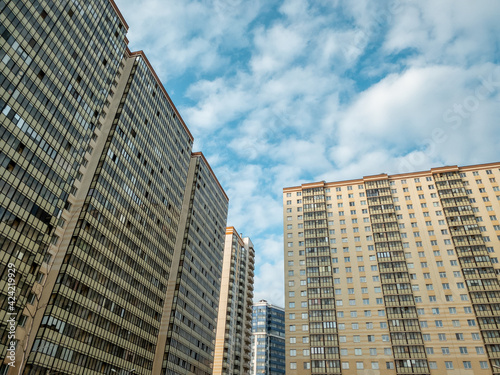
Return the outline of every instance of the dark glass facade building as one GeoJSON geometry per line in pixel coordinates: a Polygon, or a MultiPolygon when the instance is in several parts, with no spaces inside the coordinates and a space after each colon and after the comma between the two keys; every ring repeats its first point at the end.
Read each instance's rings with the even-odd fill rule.
{"type": "Polygon", "coordinates": [[[182,222],[176,246],[176,257],[173,269],[177,272],[171,274],[168,293],[169,316],[165,315],[165,325],[168,324],[161,373],[170,375],[191,373],[201,375],[211,375],[213,368],[222,265],[228,204],[228,200],[202,153],[194,153],[191,158],[188,181],[184,198],[182,222]]]}
{"type": "Polygon", "coordinates": [[[192,152],[193,138],[144,53],[128,51],[126,37],[127,25],[112,0],[73,1],[3,0],[0,4],[0,276],[3,283],[15,268],[15,304],[9,304],[7,286],[0,289],[0,350],[3,360],[0,366],[0,374],[126,374],[133,370],[138,374],[160,374],[211,373],[214,352],[216,324],[228,199],[202,154],[192,152]],[[10,316],[15,320],[15,339],[8,337],[10,316]],[[7,356],[13,346],[15,354],[11,361],[7,356]]]}
{"type": "Polygon", "coordinates": [[[40,290],[46,282],[49,265],[53,264],[56,247],[60,240],[55,230],[64,224],[63,212],[70,209],[70,196],[75,193],[75,186],[82,177],[80,170],[87,162],[94,132],[126,48],[125,39],[126,25],[120,18],[110,2],[104,1],[80,4],[76,1],[8,1],[0,1],[0,242],[1,249],[0,280],[7,280],[8,265],[15,270],[16,305],[8,305],[7,288],[0,289],[0,353],[5,353],[12,340],[8,339],[5,325],[8,318],[15,318],[18,326],[15,365],[19,365],[24,359],[28,344],[26,333],[34,323],[32,318],[39,309],[40,290]]]}
{"type": "Polygon", "coordinates": [[[251,374],[254,375],[260,374],[273,375],[285,374],[285,314],[284,309],[270,304],[265,301],[265,299],[253,304],[252,323],[252,353],[251,374]]]}

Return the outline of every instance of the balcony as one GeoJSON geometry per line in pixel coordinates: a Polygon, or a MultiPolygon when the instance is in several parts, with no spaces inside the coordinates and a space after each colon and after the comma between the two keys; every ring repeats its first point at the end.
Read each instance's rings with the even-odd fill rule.
{"type": "Polygon", "coordinates": [[[395,369],[398,374],[410,374],[421,375],[425,374],[426,375],[430,373],[429,369],[426,367],[399,367],[395,369]]]}
{"type": "Polygon", "coordinates": [[[458,198],[453,198],[443,199],[442,202],[442,206],[447,208],[449,207],[468,206],[469,206],[470,203],[468,198],[464,197],[456,197],[458,198]]]}
{"type": "Polygon", "coordinates": [[[461,183],[461,178],[459,174],[456,172],[443,172],[441,173],[437,173],[433,174],[434,179],[436,182],[447,181],[460,181],[461,183]]]}
{"type": "Polygon", "coordinates": [[[384,295],[405,295],[412,296],[412,290],[409,288],[404,289],[390,288],[385,288],[386,285],[383,285],[383,291],[384,295]]]}
{"type": "MultiPolygon", "coordinates": [[[[422,359],[426,358],[426,354],[423,352],[398,352],[394,351],[394,358],[398,360],[405,360],[418,359],[422,359]]],[[[410,348],[412,347],[407,347],[410,348]]]]}
{"type": "Polygon", "coordinates": [[[440,190],[439,193],[440,198],[444,199],[455,198],[467,197],[467,195],[464,188],[458,188],[456,185],[456,189],[452,189],[440,190]]]}
{"type": "Polygon", "coordinates": [[[413,325],[409,326],[404,324],[402,324],[398,326],[390,326],[389,328],[390,332],[420,332],[420,327],[417,325],[413,325]]]}
{"type": "Polygon", "coordinates": [[[387,314],[387,318],[388,320],[395,319],[418,319],[418,316],[415,309],[414,313],[402,313],[398,314],[394,313],[389,313],[387,314]]]}
{"type": "Polygon", "coordinates": [[[500,337],[484,337],[483,335],[484,342],[487,344],[500,344],[500,337]]]}
{"type": "Polygon", "coordinates": [[[391,307],[408,306],[412,306],[414,305],[414,301],[412,300],[408,300],[410,301],[387,301],[386,300],[385,305],[391,307]]]}

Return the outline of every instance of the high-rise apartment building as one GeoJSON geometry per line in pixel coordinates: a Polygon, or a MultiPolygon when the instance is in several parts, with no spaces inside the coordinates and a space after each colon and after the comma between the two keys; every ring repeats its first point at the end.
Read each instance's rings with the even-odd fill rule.
{"type": "Polygon", "coordinates": [[[157,356],[161,361],[161,367],[155,368],[153,372],[170,375],[191,373],[201,375],[211,375],[214,362],[215,343],[221,283],[228,203],[228,199],[202,153],[196,153],[192,155],[189,169],[188,180],[181,216],[181,229],[177,238],[173,269],[176,273],[171,273],[167,290],[167,301],[165,305],[162,326],[166,328],[166,345],[158,345],[157,350],[162,351],[157,356]]]}
{"type": "Polygon", "coordinates": [[[252,344],[251,375],[282,375],[286,373],[285,360],[285,312],[283,308],[270,304],[266,300],[262,300],[253,304],[252,323],[252,344]]]}
{"type": "Polygon", "coordinates": [[[128,26],[112,0],[80,1],[7,0],[0,2],[0,191],[0,275],[2,284],[10,279],[16,298],[14,303],[7,285],[0,290],[0,351],[2,355],[0,374],[125,374],[133,371],[138,374],[183,374],[187,372],[210,374],[212,367],[228,199],[202,154],[191,152],[193,138],[143,52],[129,52],[125,35],[128,26]]]}
{"type": "Polygon", "coordinates": [[[500,163],[461,167],[453,166],[406,174],[370,176],[355,180],[328,183],[318,182],[283,189],[284,212],[287,374],[500,374],[500,287],[498,278],[500,250],[500,163]]]}
{"type": "Polygon", "coordinates": [[[221,284],[214,367],[213,375],[227,375],[248,374],[250,369],[250,350],[254,272],[255,253],[252,241],[247,237],[242,237],[234,227],[227,227],[225,234],[224,255],[221,284]]]}

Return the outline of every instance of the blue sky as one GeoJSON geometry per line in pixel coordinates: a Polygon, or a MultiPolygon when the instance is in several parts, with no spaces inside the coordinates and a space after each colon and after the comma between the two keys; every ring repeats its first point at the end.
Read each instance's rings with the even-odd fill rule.
{"type": "Polygon", "coordinates": [[[383,1],[298,0],[280,1],[208,0],[199,1],[145,0],[115,0],[129,26],[130,50],[144,50],[195,138],[194,151],[203,151],[230,199],[228,224],[252,239],[256,249],[255,297],[283,306],[282,188],[318,180],[335,181],[382,173],[390,174],[421,170],[443,165],[465,165],[500,161],[500,2],[492,0],[405,0],[383,1]]]}

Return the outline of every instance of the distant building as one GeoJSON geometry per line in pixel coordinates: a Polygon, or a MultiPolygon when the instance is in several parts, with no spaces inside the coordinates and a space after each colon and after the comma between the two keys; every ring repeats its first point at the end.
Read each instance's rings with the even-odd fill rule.
{"type": "Polygon", "coordinates": [[[227,375],[248,374],[250,369],[250,350],[252,315],[252,307],[255,252],[250,238],[240,236],[234,227],[227,227],[226,231],[224,251],[224,257],[221,286],[214,367],[213,375],[227,375]]]}
{"type": "Polygon", "coordinates": [[[280,375],[285,374],[286,370],[285,365],[285,314],[283,308],[268,303],[264,300],[254,303],[252,317],[252,362],[250,374],[255,375],[265,374],[266,375],[280,375]]]}
{"type": "Polygon", "coordinates": [[[287,375],[328,374],[424,374],[467,373],[481,375],[500,374],[500,286],[498,276],[500,272],[500,162],[460,167],[454,166],[436,168],[426,171],[393,175],[375,175],[347,181],[310,183],[283,189],[287,368],[287,375]]]}

